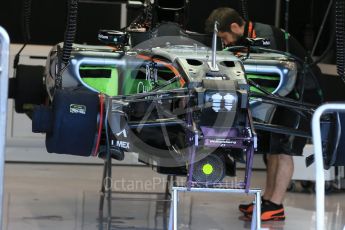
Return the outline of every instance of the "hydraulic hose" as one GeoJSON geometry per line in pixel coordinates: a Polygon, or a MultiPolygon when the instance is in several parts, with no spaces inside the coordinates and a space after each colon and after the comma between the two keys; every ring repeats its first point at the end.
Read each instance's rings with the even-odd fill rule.
{"type": "Polygon", "coordinates": [[[78,0],[69,0],[68,3],[68,9],[67,22],[66,29],[64,37],[64,44],[61,59],[62,57],[62,60],[63,64],[67,64],[69,60],[71,54],[72,48],[73,43],[75,39],[77,28],[77,24],[78,4],[78,0]]]}
{"type": "Polygon", "coordinates": [[[336,29],[332,29],[331,36],[330,34],[329,42],[326,48],[320,56],[314,61],[309,65],[311,66],[316,65],[324,60],[332,49],[333,47],[334,49],[335,33],[336,35],[335,30],[336,29]]]}
{"type": "Polygon", "coordinates": [[[62,86],[62,72],[63,70],[67,65],[69,61],[71,54],[73,43],[75,39],[77,28],[78,3],[78,0],[69,0],[68,2],[67,21],[66,28],[64,36],[64,43],[63,48],[60,55],[60,59],[61,61],[59,65],[59,70],[55,80],[55,88],[61,88],[62,86]]]}
{"type": "MultiPolygon", "coordinates": [[[[313,61],[310,65],[311,66],[315,65],[323,61],[335,47],[335,33],[336,35],[335,28],[335,19],[332,15],[331,20],[332,18],[331,23],[330,35],[327,46],[320,56],[313,61]]],[[[313,57],[316,49],[320,40],[321,35],[324,29],[325,24],[327,19],[334,12],[335,14],[335,1],[331,0],[329,3],[319,31],[311,52],[311,57],[313,57]]]]}
{"type": "Polygon", "coordinates": [[[24,43],[27,44],[31,39],[30,29],[31,11],[31,5],[32,1],[30,0],[23,0],[22,15],[23,20],[22,21],[22,32],[24,39],[24,43]]]}
{"type": "Polygon", "coordinates": [[[320,28],[315,41],[313,47],[312,46],[311,56],[314,56],[315,52],[316,49],[320,39],[322,33],[327,19],[333,5],[333,0],[330,0],[330,1],[327,8],[325,15],[320,26],[320,28]]]}
{"type": "Polygon", "coordinates": [[[335,22],[336,30],[336,54],[337,72],[344,82],[345,82],[345,0],[336,0],[336,24],[335,22]]]}
{"type": "Polygon", "coordinates": [[[248,11],[248,1],[246,0],[241,0],[241,10],[242,16],[245,21],[248,21],[249,16],[248,11]]]}
{"type": "Polygon", "coordinates": [[[30,27],[31,15],[31,5],[32,1],[30,0],[23,0],[22,14],[22,22],[21,27],[22,31],[22,35],[24,39],[24,44],[15,56],[13,66],[15,70],[18,66],[20,54],[29,42],[31,39],[30,27]]]}

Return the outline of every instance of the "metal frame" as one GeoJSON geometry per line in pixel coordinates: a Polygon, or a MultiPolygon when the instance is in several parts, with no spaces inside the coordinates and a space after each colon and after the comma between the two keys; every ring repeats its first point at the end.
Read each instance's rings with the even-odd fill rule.
{"type": "MultiPolygon", "coordinates": [[[[229,137],[229,139],[234,141],[234,143],[227,143],[222,144],[222,147],[242,149],[246,153],[246,158],[245,177],[243,182],[238,183],[237,188],[244,189],[247,194],[249,191],[252,173],[252,169],[254,152],[257,147],[257,138],[253,124],[250,109],[248,111],[245,128],[246,132],[238,137],[229,137]]],[[[189,154],[189,159],[190,165],[188,170],[187,181],[187,186],[188,190],[194,186],[218,186],[222,183],[217,183],[209,182],[203,183],[201,182],[193,181],[193,176],[194,168],[196,153],[196,149],[199,145],[198,140],[198,132],[193,125],[193,119],[191,107],[188,104],[187,113],[187,127],[189,130],[186,140],[190,147],[188,148],[189,154]]],[[[210,141],[206,130],[204,136],[205,146],[213,148],[219,147],[219,144],[213,145],[210,141]]],[[[222,185],[228,186],[224,184],[222,185]]]]}
{"type": "MultiPolygon", "coordinates": [[[[158,202],[164,202],[163,215],[163,229],[167,229],[164,227],[167,226],[168,208],[171,199],[170,188],[172,184],[176,182],[176,176],[167,176],[166,188],[164,192],[140,192],[118,191],[114,191],[112,188],[112,184],[111,180],[113,179],[112,172],[112,159],[108,153],[104,163],[101,189],[100,192],[99,202],[98,225],[98,230],[112,230],[112,202],[116,201],[113,195],[114,194],[140,195],[163,195],[165,199],[156,199],[144,198],[140,199],[132,198],[128,198],[128,200],[137,201],[150,201],[150,200],[158,202]],[[106,213],[104,213],[104,209],[106,209],[106,213]]],[[[121,199],[116,200],[122,200],[121,199]]]]}
{"type": "Polygon", "coordinates": [[[177,214],[178,208],[178,204],[179,200],[178,193],[181,192],[195,192],[224,193],[234,193],[249,194],[253,194],[255,195],[254,204],[254,208],[253,213],[255,213],[252,218],[251,226],[251,230],[260,230],[261,228],[261,190],[259,189],[248,189],[250,190],[243,189],[223,188],[199,188],[177,187],[172,187],[172,196],[170,212],[169,226],[169,230],[177,230],[178,228],[177,214]]]}
{"type": "Polygon", "coordinates": [[[316,230],[322,230],[326,227],[324,222],[325,206],[325,180],[323,160],[322,149],[321,129],[320,120],[322,115],[326,113],[337,112],[345,112],[345,104],[339,103],[326,103],[328,104],[321,105],[315,112],[312,119],[312,132],[314,148],[315,159],[316,189],[316,230]]]}
{"type": "Polygon", "coordinates": [[[6,31],[0,26],[0,229],[2,229],[2,212],[3,208],[4,174],[4,166],[5,156],[6,134],[7,105],[8,95],[8,85],[9,77],[8,73],[9,61],[9,46],[10,42],[9,37],[6,31]]]}

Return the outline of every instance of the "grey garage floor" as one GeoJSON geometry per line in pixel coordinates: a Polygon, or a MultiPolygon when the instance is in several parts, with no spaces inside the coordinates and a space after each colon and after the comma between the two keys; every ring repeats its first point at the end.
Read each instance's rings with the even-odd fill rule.
{"type": "MultiPolygon", "coordinates": [[[[5,173],[4,230],[60,230],[64,229],[73,230],[92,230],[99,228],[98,216],[99,189],[101,184],[102,165],[70,165],[16,164],[6,164],[5,173]]],[[[237,209],[238,203],[251,201],[252,197],[247,195],[211,194],[190,194],[186,193],[181,195],[179,211],[179,229],[207,230],[235,229],[233,230],[250,229],[250,222],[245,221],[237,209]]],[[[112,203],[112,229],[165,229],[167,202],[163,201],[165,196],[159,194],[133,195],[125,194],[114,194],[114,199],[112,203]]],[[[112,188],[127,192],[139,191],[150,192],[163,192],[166,178],[154,172],[149,168],[143,167],[113,166],[113,173],[112,188]]],[[[314,229],[315,215],[314,199],[315,195],[311,193],[288,193],[285,204],[287,218],[285,222],[269,222],[263,223],[263,227],[270,229],[314,229]]],[[[345,193],[333,193],[326,196],[326,210],[325,221],[329,229],[342,229],[345,224],[345,193]]],[[[255,171],[252,186],[257,187],[263,187],[265,175],[264,171],[255,171]]],[[[244,173],[240,171],[239,176],[244,173]]]]}

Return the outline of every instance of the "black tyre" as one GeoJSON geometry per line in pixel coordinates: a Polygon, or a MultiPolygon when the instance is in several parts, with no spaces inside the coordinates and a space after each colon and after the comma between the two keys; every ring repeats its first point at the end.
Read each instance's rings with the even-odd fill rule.
{"type": "Polygon", "coordinates": [[[32,112],[34,105],[38,105],[43,104],[47,94],[44,85],[43,76],[44,70],[44,66],[36,66],[20,65],[17,67],[15,79],[12,80],[10,88],[12,92],[9,93],[14,97],[15,101],[15,111],[18,113],[23,113],[32,112]]]}

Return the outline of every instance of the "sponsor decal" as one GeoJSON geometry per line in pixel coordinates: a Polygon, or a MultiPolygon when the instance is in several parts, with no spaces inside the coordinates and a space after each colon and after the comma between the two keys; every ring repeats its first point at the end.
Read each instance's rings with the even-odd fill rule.
{"type": "Polygon", "coordinates": [[[129,142],[121,141],[117,140],[119,141],[116,141],[116,146],[124,149],[129,149],[129,142]]]}
{"type": "Polygon", "coordinates": [[[116,132],[116,136],[123,136],[123,137],[127,138],[127,133],[126,129],[123,129],[123,130],[117,133],[116,132]]]}
{"type": "Polygon", "coordinates": [[[236,145],[237,143],[237,141],[228,139],[210,139],[209,142],[213,144],[231,144],[236,145]]]}
{"type": "Polygon", "coordinates": [[[84,105],[74,104],[70,104],[70,113],[75,114],[86,114],[86,106],[84,105]]]}

